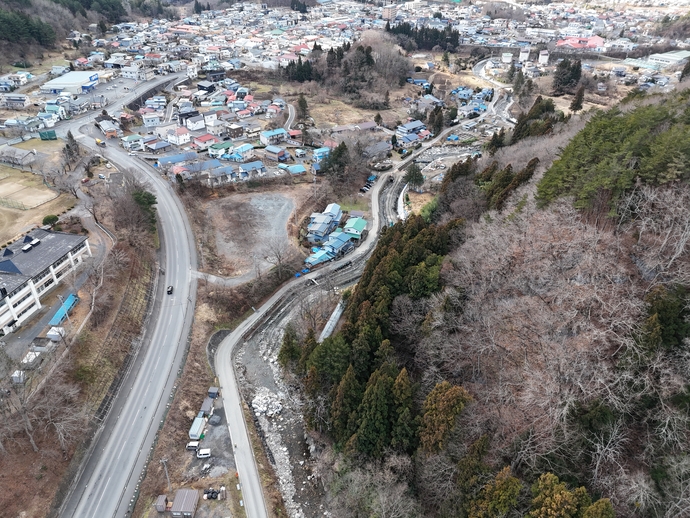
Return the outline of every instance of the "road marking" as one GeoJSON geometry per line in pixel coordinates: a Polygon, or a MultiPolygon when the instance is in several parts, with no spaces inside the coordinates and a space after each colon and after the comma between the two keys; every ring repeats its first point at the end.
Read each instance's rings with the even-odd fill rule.
{"type": "Polygon", "coordinates": [[[123,452],[126,445],[126,439],[123,443],[122,447],[118,455],[117,459],[119,460],[121,456],[122,452],[123,452]]]}

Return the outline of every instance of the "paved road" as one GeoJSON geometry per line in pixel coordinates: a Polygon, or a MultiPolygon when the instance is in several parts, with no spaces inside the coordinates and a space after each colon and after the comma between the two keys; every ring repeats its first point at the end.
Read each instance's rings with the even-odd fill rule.
{"type": "Polygon", "coordinates": [[[296,113],[294,106],[290,104],[287,105],[288,109],[288,118],[285,124],[284,125],[284,129],[288,130],[289,131],[295,119],[296,113]]]}
{"type": "MultiPolygon", "coordinates": [[[[158,201],[157,207],[162,233],[162,264],[166,274],[160,276],[151,321],[145,326],[146,334],[133,368],[124,383],[110,413],[103,424],[61,511],[61,517],[95,517],[128,516],[131,503],[136,494],[138,481],[173,389],[182,360],[193,317],[196,293],[196,281],[191,273],[196,267],[196,252],[191,228],[183,208],[168,182],[162,180],[156,172],[118,148],[110,146],[99,150],[119,168],[133,171],[149,184],[158,201]],[[164,294],[167,284],[175,286],[174,295],[164,294]]],[[[76,134],[76,130],[94,116],[90,115],[60,128],[61,133],[70,129],[76,134]]],[[[81,144],[96,149],[90,138],[81,139],[81,144]]],[[[170,81],[169,76],[158,83],[170,81]]]]}
{"type": "Polygon", "coordinates": [[[340,261],[325,268],[314,271],[285,285],[251,316],[240,324],[232,333],[221,342],[216,353],[215,364],[224,400],[228,426],[232,441],[236,446],[235,459],[240,481],[246,514],[248,518],[267,518],[267,512],[259,475],[247,432],[240,395],[234,369],[233,356],[235,348],[242,340],[242,336],[264,316],[290,292],[296,288],[308,286],[310,280],[336,268],[341,262],[362,259],[372,251],[378,237],[381,224],[379,201],[379,193],[383,187],[389,187],[388,173],[381,177],[372,190],[372,229],[362,244],[353,252],[340,261]]]}

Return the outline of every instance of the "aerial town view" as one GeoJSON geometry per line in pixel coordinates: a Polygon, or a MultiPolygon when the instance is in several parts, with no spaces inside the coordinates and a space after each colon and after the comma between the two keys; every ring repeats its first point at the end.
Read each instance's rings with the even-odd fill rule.
{"type": "Polygon", "coordinates": [[[268,3],[228,0],[0,0],[0,517],[15,518],[509,518],[690,518],[690,2],[685,0],[597,0],[571,3],[462,0],[272,0],[268,3]]]}

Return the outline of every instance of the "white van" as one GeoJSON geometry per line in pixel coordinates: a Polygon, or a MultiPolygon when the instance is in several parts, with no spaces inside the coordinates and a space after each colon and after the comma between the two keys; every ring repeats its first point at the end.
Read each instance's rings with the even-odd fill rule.
{"type": "Polygon", "coordinates": [[[209,458],[211,455],[211,450],[208,448],[198,449],[196,456],[200,459],[205,458],[209,458]]]}
{"type": "Polygon", "coordinates": [[[199,441],[192,441],[186,444],[186,450],[197,451],[199,448],[199,441]]]}

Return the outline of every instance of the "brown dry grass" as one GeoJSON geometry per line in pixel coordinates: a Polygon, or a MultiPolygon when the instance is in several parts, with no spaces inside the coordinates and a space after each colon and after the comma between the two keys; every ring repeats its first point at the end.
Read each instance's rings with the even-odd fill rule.
{"type": "Polygon", "coordinates": [[[413,191],[409,191],[409,196],[411,211],[416,214],[420,214],[421,209],[434,198],[433,194],[428,192],[418,193],[413,191]]]}

